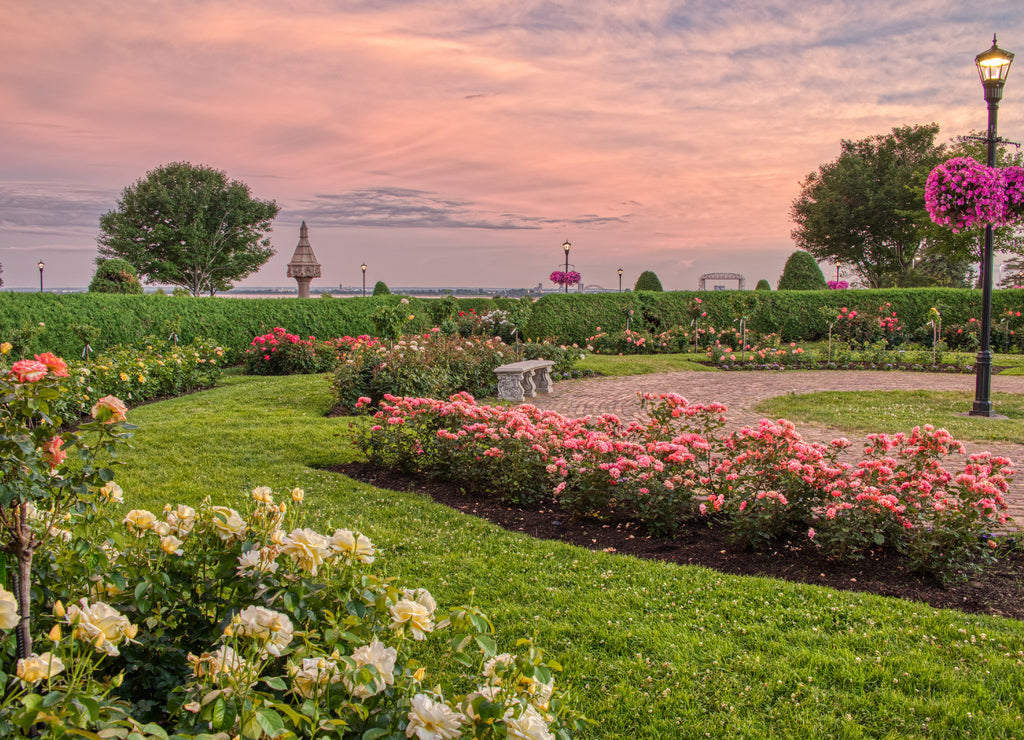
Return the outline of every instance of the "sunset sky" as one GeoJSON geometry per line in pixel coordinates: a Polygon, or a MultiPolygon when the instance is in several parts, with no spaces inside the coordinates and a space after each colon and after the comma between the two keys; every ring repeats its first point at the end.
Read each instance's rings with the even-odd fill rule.
{"type": "MultiPolygon", "coordinates": [[[[655,270],[666,289],[695,289],[702,272],[742,272],[750,289],[762,277],[775,284],[792,247],[789,208],[805,175],[839,154],[840,141],[884,133],[899,125],[938,122],[943,139],[985,127],[986,109],[973,60],[998,32],[1000,46],[1024,58],[1024,13],[1018,0],[768,1],[764,0],[472,0],[123,2],[0,0],[0,259],[4,288],[39,287],[38,260],[46,261],[45,288],[85,287],[94,269],[99,215],[113,208],[121,189],[160,165],[179,160],[216,167],[282,207],[271,236],[278,255],[242,285],[287,286],[286,268],[304,219],[324,274],[312,287],[359,284],[361,261],[368,264],[367,279],[395,286],[527,287],[542,283],[564,260],[562,241],[573,243],[570,261],[589,284],[617,287],[616,268],[623,267],[626,287],[645,269],[655,270]]],[[[1024,69],[1013,69],[1000,110],[1000,134],[1017,142],[1024,138],[1024,69]]]]}

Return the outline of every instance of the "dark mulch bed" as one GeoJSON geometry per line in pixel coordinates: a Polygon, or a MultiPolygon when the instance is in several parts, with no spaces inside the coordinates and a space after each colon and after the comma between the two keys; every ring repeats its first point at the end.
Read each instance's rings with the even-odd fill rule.
{"type": "Polygon", "coordinates": [[[836,563],[825,558],[805,542],[779,542],[771,549],[758,553],[729,543],[721,530],[701,525],[689,526],[672,539],[649,536],[641,523],[627,520],[575,520],[552,503],[533,509],[511,507],[462,493],[457,486],[422,476],[405,476],[357,462],[330,468],[349,477],[384,489],[418,492],[463,513],[481,517],[505,529],[544,539],[557,540],[588,548],[672,563],[699,565],[730,574],[771,577],[796,582],[823,585],[842,590],[866,592],[928,603],[933,607],[1024,619],[1024,554],[1018,548],[1008,554],[996,565],[962,583],[945,586],[931,578],[909,573],[900,557],[880,551],[853,563],[836,563]]]}

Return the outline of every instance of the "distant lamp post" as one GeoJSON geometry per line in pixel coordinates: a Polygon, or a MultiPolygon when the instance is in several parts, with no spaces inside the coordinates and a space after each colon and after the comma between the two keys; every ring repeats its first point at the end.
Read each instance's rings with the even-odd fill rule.
{"type": "Polygon", "coordinates": [[[623,269],[619,267],[617,271],[619,284],[618,291],[618,292],[622,293],[622,283],[623,269]]]}
{"type": "Polygon", "coordinates": [[[366,289],[366,274],[367,266],[364,262],[361,266],[362,274],[362,296],[365,297],[366,289]]]}
{"type": "MultiPolygon", "coordinates": [[[[985,229],[984,243],[981,265],[983,297],[980,348],[976,358],[976,397],[969,415],[990,417],[995,415],[991,401],[991,372],[992,358],[990,347],[993,269],[993,226],[989,223],[985,229]]],[[[988,105],[987,154],[987,166],[996,167],[997,131],[997,110],[1014,55],[999,48],[994,34],[992,48],[976,56],[975,60],[984,90],[984,97],[988,105]]]]}
{"type": "MultiPolygon", "coordinates": [[[[562,245],[565,255],[565,272],[568,273],[569,271],[569,253],[572,245],[567,239],[562,245]]],[[[568,283],[564,284],[565,293],[568,293],[568,283]]]]}
{"type": "Polygon", "coordinates": [[[40,293],[44,292],[43,281],[43,276],[45,264],[41,259],[37,265],[39,270],[40,280],[40,293]]]}

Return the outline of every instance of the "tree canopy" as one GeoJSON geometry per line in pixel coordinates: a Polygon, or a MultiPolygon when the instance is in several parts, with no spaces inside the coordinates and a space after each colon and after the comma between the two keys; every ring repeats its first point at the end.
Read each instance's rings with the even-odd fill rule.
{"type": "Polygon", "coordinates": [[[647,270],[643,272],[639,275],[634,287],[634,291],[652,291],[663,292],[663,287],[657,275],[652,271],[647,270]]]}
{"type": "Polygon", "coordinates": [[[791,234],[797,245],[821,261],[846,265],[870,287],[913,285],[963,285],[977,256],[978,233],[956,234],[931,222],[924,205],[924,187],[928,174],[937,165],[971,145],[963,142],[955,146],[936,143],[938,124],[896,127],[889,134],[871,136],[857,141],[842,140],[840,157],[806,176],[800,194],[792,204],[791,216],[796,225],[791,234]]]}
{"type": "Polygon", "coordinates": [[[778,284],[778,290],[824,290],[827,286],[822,271],[812,255],[803,251],[796,251],[788,258],[778,284]]]}
{"type": "Polygon", "coordinates": [[[144,291],[135,269],[130,263],[123,259],[108,259],[98,258],[97,263],[97,269],[88,288],[89,292],[124,294],[142,294],[144,291]]]}
{"type": "Polygon", "coordinates": [[[228,290],[234,282],[258,270],[275,253],[266,234],[280,209],[274,201],[262,201],[252,197],[248,186],[240,181],[228,180],[226,173],[209,167],[180,162],[159,167],[123,190],[116,208],[100,217],[101,234],[97,239],[100,256],[126,259],[148,283],[160,283],[182,287],[194,295],[228,290]]]}
{"type": "Polygon", "coordinates": [[[373,289],[372,294],[373,296],[388,295],[392,294],[390,290],[384,281],[377,281],[373,289]]]}

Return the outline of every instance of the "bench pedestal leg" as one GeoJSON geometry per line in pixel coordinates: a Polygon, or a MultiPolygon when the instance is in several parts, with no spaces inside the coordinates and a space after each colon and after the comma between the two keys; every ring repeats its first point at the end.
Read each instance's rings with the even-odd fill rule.
{"type": "Polygon", "coordinates": [[[520,372],[514,372],[510,373],[498,373],[498,394],[501,399],[521,403],[524,401],[524,395],[520,372]]]}

